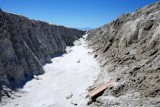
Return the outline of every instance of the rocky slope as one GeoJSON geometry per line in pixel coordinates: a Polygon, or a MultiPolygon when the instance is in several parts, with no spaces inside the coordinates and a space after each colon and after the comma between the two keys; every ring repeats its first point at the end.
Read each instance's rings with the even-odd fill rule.
{"type": "Polygon", "coordinates": [[[65,52],[65,50],[66,46],[70,46],[73,45],[73,41],[74,41],[79,38],[84,34],[84,32],[79,30],[68,28],[66,28],[62,26],[51,25],[45,22],[33,20],[31,20],[27,18],[22,16],[4,12],[0,9],[0,90],[2,87],[2,85],[14,86],[18,87],[23,85],[28,79],[30,79],[35,75],[43,74],[44,73],[42,65],[46,64],[51,62],[51,58],[55,56],[59,55],[65,52]]]}
{"type": "Polygon", "coordinates": [[[118,78],[118,80],[114,86],[106,90],[105,91],[102,96],[98,97],[95,102],[90,106],[95,107],[140,107],[138,106],[147,107],[160,107],[160,2],[152,4],[137,10],[137,11],[132,13],[124,14],[112,22],[101,27],[88,33],[88,38],[89,46],[95,50],[94,53],[97,59],[101,65],[102,70],[96,82],[91,89],[103,84],[108,80],[108,74],[113,78],[118,78]]]}

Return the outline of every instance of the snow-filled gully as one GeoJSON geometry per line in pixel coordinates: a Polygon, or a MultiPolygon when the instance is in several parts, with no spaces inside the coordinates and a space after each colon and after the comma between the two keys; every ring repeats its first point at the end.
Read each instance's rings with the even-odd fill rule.
{"type": "Polygon", "coordinates": [[[51,59],[53,63],[44,65],[45,74],[37,77],[31,81],[26,84],[23,89],[22,89],[13,97],[16,97],[7,101],[5,105],[1,105],[1,107],[76,107],[74,106],[81,107],[85,107],[87,102],[85,98],[87,94],[87,88],[92,85],[98,74],[100,70],[99,66],[95,59],[94,60],[93,55],[87,54],[93,50],[87,48],[84,39],[81,38],[80,40],[75,42],[75,46],[68,48],[67,47],[68,54],[65,54],[62,56],[51,59]],[[66,98],[68,97],[69,99],[66,98]]]}

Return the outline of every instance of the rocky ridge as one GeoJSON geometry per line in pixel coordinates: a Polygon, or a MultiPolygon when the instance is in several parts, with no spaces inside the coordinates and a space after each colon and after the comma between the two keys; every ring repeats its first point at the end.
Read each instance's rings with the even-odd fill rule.
{"type": "Polygon", "coordinates": [[[87,40],[89,43],[89,47],[93,47],[96,58],[101,65],[102,70],[95,84],[90,88],[93,89],[103,84],[107,81],[109,76],[112,78],[118,78],[118,80],[114,86],[107,89],[105,91],[102,95],[97,98],[95,102],[90,105],[93,107],[151,107],[160,107],[160,47],[160,6],[160,2],[158,2],[153,4],[146,6],[131,13],[124,14],[112,22],[101,27],[95,30],[88,32],[87,40]]]}
{"type": "Polygon", "coordinates": [[[65,51],[66,46],[72,46],[74,41],[80,38],[84,33],[84,31],[68,28],[62,26],[52,25],[45,22],[33,20],[31,20],[27,18],[22,16],[4,12],[0,9],[0,89],[2,89],[2,85],[14,87],[21,87],[27,80],[31,79],[35,75],[43,74],[44,73],[43,68],[42,66],[47,63],[51,63],[51,58],[66,52],[65,51]]]}

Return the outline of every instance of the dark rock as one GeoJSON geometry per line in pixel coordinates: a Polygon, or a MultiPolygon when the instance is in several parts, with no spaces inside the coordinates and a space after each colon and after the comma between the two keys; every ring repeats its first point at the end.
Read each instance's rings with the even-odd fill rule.
{"type": "Polygon", "coordinates": [[[79,30],[63,27],[64,26],[51,25],[45,22],[32,20],[22,16],[4,12],[0,10],[0,84],[3,85],[18,87],[22,87],[25,82],[30,79],[35,75],[39,75],[44,73],[42,66],[47,63],[51,63],[51,58],[57,54],[57,53],[61,54],[65,53],[65,48],[68,46],[72,46],[74,41],[81,37],[84,33],[85,32],[79,30]]]}
{"type": "Polygon", "coordinates": [[[94,55],[94,59],[95,58],[99,55],[94,55]]]}

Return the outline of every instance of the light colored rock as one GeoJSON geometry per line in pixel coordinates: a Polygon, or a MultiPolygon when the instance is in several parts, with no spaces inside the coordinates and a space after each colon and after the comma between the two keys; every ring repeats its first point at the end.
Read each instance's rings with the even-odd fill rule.
{"type": "Polygon", "coordinates": [[[67,92],[65,96],[66,99],[68,99],[72,98],[73,94],[71,92],[67,92]]]}
{"type": "Polygon", "coordinates": [[[37,80],[41,80],[39,77],[39,76],[34,75],[34,79],[37,80]]]}
{"type": "Polygon", "coordinates": [[[87,106],[91,104],[93,102],[91,98],[86,98],[86,102],[88,102],[86,104],[87,106]]]}
{"type": "Polygon", "coordinates": [[[72,52],[72,51],[71,47],[67,46],[69,47],[66,47],[66,52],[68,53],[72,52]]]}

